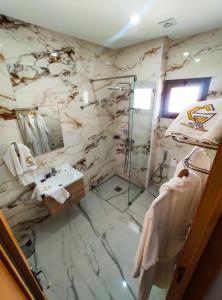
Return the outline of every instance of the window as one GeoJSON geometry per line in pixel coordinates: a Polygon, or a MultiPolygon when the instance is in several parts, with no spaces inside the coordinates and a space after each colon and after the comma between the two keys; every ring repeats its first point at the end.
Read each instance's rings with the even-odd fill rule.
{"type": "Polygon", "coordinates": [[[189,105],[197,101],[201,101],[206,99],[211,79],[209,76],[205,78],[186,79],[174,80],[166,80],[164,86],[163,94],[162,103],[161,117],[168,118],[174,118],[181,112],[189,105]]]}
{"type": "Polygon", "coordinates": [[[135,88],[134,93],[134,108],[139,109],[150,110],[151,108],[152,95],[153,89],[151,88],[135,88]]]}

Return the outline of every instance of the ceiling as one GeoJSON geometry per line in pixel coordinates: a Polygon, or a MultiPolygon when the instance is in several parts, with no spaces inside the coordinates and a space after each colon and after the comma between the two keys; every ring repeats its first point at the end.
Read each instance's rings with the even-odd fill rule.
{"type": "Polygon", "coordinates": [[[147,40],[163,36],[168,36],[173,39],[183,37],[217,28],[222,26],[222,13],[221,0],[118,0],[37,0],[0,0],[0,12],[5,15],[9,16],[62,33],[98,44],[112,48],[118,48],[138,43],[147,40]],[[170,28],[161,28],[158,23],[169,18],[173,18],[177,21],[176,25],[170,28]],[[141,20],[138,26],[129,26],[129,17],[135,14],[140,15],[141,20]]]}

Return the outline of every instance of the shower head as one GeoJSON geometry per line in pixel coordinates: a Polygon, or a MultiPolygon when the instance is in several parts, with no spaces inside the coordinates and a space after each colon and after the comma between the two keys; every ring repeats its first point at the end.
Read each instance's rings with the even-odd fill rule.
{"type": "Polygon", "coordinates": [[[120,87],[108,87],[109,90],[122,90],[122,88],[120,87]]]}
{"type": "Polygon", "coordinates": [[[131,83],[125,82],[121,82],[117,83],[117,86],[109,87],[108,88],[109,90],[124,91],[131,90],[131,83]],[[126,85],[121,87],[122,86],[119,85],[126,85]]]}
{"type": "Polygon", "coordinates": [[[109,90],[116,90],[120,91],[125,90],[130,90],[127,88],[122,87],[116,86],[118,87],[108,87],[109,90]]]}

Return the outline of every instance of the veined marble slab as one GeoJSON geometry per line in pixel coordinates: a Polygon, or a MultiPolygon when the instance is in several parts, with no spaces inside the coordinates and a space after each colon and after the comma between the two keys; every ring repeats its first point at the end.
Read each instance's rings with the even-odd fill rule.
{"type": "MultiPolygon", "coordinates": [[[[130,212],[121,213],[117,210],[91,192],[82,200],[82,208],[74,207],[55,218],[51,218],[36,226],[36,243],[37,269],[43,269],[52,285],[51,289],[46,292],[49,300],[71,299],[82,300],[94,299],[101,300],[137,300],[138,280],[131,278],[131,273],[135,254],[139,239],[139,233],[132,230],[129,224],[134,223],[136,227],[140,221],[136,222],[138,214],[145,214],[147,208],[139,202],[134,210],[134,203],[130,208],[130,212]]],[[[150,300],[164,300],[165,292],[159,289],[153,288],[150,300]]],[[[153,198],[149,194],[148,198],[153,198]]]]}

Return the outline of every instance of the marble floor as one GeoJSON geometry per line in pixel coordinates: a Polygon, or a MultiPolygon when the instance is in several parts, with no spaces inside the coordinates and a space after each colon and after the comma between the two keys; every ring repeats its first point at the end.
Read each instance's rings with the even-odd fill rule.
{"type": "Polygon", "coordinates": [[[93,189],[94,194],[95,193],[101,198],[106,201],[107,201],[114,207],[122,212],[123,212],[128,208],[128,204],[129,200],[132,204],[138,196],[142,193],[143,189],[137,185],[133,183],[130,183],[130,189],[129,186],[129,182],[126,180],[116,175],[115,175],[110,178],[98,186],[93,189]],[[128,188],[129,190],[129,198],[128,195],[128,188]]]}
{"type": "MultiPolygon", "coordinates": [[[[133,262],[137,247],[145,213],[154,198],[151,194],[146,191],[123,213],[119,211],[92,192],[89,192],[81,202],[81,208],[75,206],[68,210],[58,216],[52,217],[37,225],[35,229],[35,247],[36,251],[34,269],[42,269],[51,284],[51,288],[45,291],[49,300],[69,300],[73,299],[78,300],[126,300],[137,299],[138,280],[131,278],[131,274],[133,262]]],[[[154,287],[149,300],[164,300],[166,295],[164,291],[154,287]]],[[[46,281],[41,277],[43,286],[46,287],[46,281]]]]}

